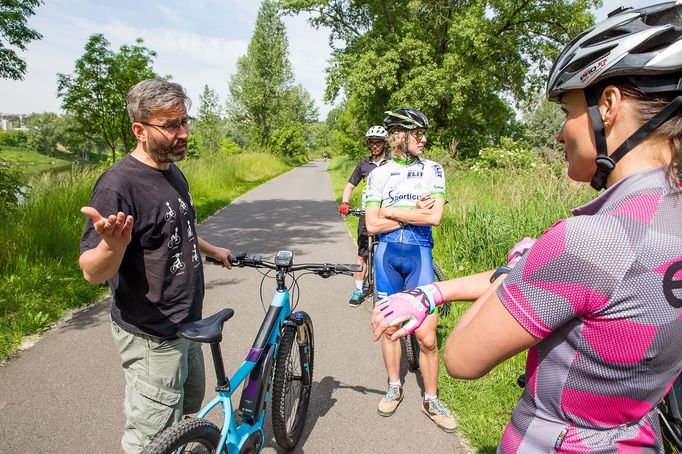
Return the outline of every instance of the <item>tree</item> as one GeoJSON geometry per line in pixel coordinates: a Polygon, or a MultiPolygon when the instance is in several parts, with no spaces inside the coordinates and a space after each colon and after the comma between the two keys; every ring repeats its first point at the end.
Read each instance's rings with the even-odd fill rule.
{"type": "Polygon", "coordinates": [[[16,47],[22,51],[26,51],[26,44],[31,41],[41,39],[42,35],[27,26],[27,19],[35,13],[35,9],[43,2],[39,0],[3,0],[0,4],[0,78],[18,80],[22,79],[26,71],[26,62],[10,47],[16,47]]]}
{"type": "Polygon", "coordinates": [[[134,46],[123,45],[117,54],[110,49],[108,40],[101,34],[92,34],[86,44],[83,56],[77,60],[73,74],[58,74],[58,95],[62,100],[62,108],[74,116],[81,133],[103,141],[110,149],[113,163],[116,159],[116,152],[121,146],[126,153],[134,147],[135,140],[132,134],[126,108],[126,96],[129,88],[138,82],[148,78],[157,77],[152,68],[155,52],[143,46],[143,40],[138,38],[134,46]]]}
{"type": "Polygon", "coordinates": [[[293,75],[288,57],[288,41],[284,24],[279,16],[275,3],[270,0],[264,0],[259,9],[254,32],[245,55],[238,59],[236,73],[231,77],[229,85],[230,97],[228,104],[228,117],[233,126],[246,132],[248,142],[261,147],[267,147],[273,132],[282,122],[283,107],[293,80],[293,75]]]}
{"type": "Polygon", "coordinates": [[[518,128],[514,117],[517,104],[536,92],[560,46],[592,23],[594,19],[588,8],[601,4],[599,0],[403,0],[281,0],[288,13],[309,12],[313,26],[330,28],[330,44],[334,49],[327,72],[326,101],[332,101],[344,92],[352,129],[343,133],[349,142],[358,143],[357,132],[363,127],[380,122],[385,109],[410,106],[422,110],[432,122],[431,140],[444,147],[456,139],[463,156],[477,156],[478,150],[506,136],[516,135],[518,128]]]}
{"type": "Polygon", "coordinates": [[[66,136],[66,130],[67,124],[63,117],[51,112],[32,114],[28,121],[28,145],[38,151],[49,156],[53,156],[58,143],[64,144],[64,140],[66,136]]]}
{"type": "Polygon", "coordinates": [[[536,153],[543,157],[545,161],[551,164],[563,163],[563,147],[558,144],[556,140],[557,133],[561,127],[564,120],[564,115],[557,103],[549,102],[542,93],[531,103],[529,102],[523,112],[524,137],[526,141],[536,153]]]}
{"type": "Polygon", "coordinates": [[[219,152],[225,135],[222,125],[222,110],[219,103],[219,98],[216,92],[205,85],[200,98],[200,103],[197,121],[194,123],[192,133],[195,135],[199,149],[209,154],[219,152]]]}

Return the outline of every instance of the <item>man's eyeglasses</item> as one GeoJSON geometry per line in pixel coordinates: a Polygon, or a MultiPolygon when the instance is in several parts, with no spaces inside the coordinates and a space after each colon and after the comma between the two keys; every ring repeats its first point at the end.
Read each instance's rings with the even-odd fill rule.
{"type": "Polygon", "coordinates": [[[368,140],[367,142],[369,146],[381,146],[385,145],[385,141],[383,140],[368,140]]]}
{"type": "Polygon", "coordinates": [[[425,138],[429,138],[427,136],[427,131],[425,130],[411,130],[410,133],[416,140],[420,141],[425,138]]]}
{"type": "Polygon", "coordinates": [[[194,119],[191,117],[187,117],[187,118],[180,120],[169,121],[162,124],[151,123],[143,121],[136,121],[139,123],[144,125],[149,126],[157,127],[168,133],[172,135],[177,134],[181,127],[189,131],[191,123],[194,119]]]}

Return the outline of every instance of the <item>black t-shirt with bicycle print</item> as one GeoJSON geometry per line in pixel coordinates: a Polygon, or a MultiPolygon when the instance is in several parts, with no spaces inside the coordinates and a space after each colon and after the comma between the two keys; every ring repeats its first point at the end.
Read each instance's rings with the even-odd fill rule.
{"type": "MultiPolygon", "coordinates": [[[[187,181],[178,167],[171,163],[169,170],[155,169],[128,155],[105,172],[96,183],[90,203],[103,217],[120,211],[134,217],[132,239],[127,248],[117,275],[109,281],[114,300],[111,311],[112,320],[127,331],[165,338],[176,338],[177,324],[200,319],[204,293],[204,277],[196,230],[196,216],[187,181]]],[[[81,241],[81,253],[98,245],[101,239],[94,230],[92,221],[88,218],[81,241]]]]}

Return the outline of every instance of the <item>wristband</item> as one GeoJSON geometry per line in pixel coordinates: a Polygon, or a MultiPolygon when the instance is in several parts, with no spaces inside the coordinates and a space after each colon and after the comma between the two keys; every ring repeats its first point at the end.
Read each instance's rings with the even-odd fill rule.
{"type": "Polygon", "coordinates": [[[490,283],[493,283],[500,275],[509,273],[510,272],[512,268],[509,267],[501,264],[493,274],[490,279],[490,283]]]}
{"type": "Polygon", "coordinates": [[[428,285],[416,287],[421,290],[427,298],[430,304],[430,308],[429,315],[434,313],[436,306],[443,304],[444,300],[443,296],[441,292],[434,282],[428,285]]]}

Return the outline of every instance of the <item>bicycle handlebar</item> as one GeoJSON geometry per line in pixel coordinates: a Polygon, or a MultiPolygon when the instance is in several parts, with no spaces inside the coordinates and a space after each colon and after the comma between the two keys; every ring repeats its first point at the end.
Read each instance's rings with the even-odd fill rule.
{"type": "Polygon", "coordinates": [[[364,213],[364,209],[360,209],[354,208],[349,210],[348,215],[359,216],[363,215],[364,213]]]}
{"type": "MultiPolygon", "coordinates": [[[[246,253],[240,253],[236,257],[229,256],[229,262],[233,265],[239,267],[266,268],[277,271],[281,270],[287,272],[302,270],[306,270],[311,271],[323,277],[329,277],[335,274],[350,274],[362,271],[362,266],[357,264],[312,263],[292,264],[288,266],[278,265],[273,262],[264,260],[258,255],[251,257],[247,256],[246,253]]],[[[205,261],[213,263],[220,264],[221,262],[207,256],[205,261]]]]}

